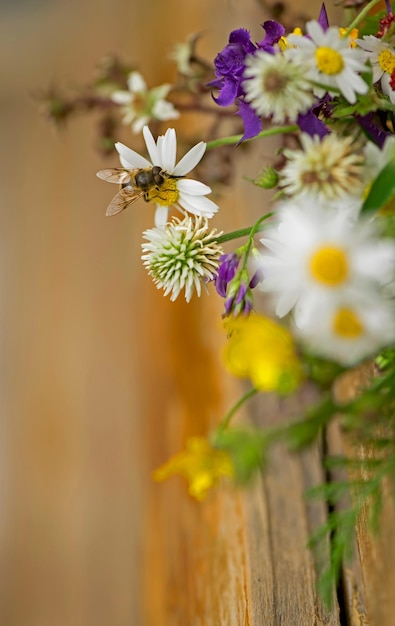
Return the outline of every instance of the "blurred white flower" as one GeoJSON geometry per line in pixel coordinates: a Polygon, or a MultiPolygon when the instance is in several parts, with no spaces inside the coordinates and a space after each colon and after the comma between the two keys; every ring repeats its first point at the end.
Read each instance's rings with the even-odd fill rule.
{"type": "Polygon", "coordinates": [[[152,119],[162,121],[179,118],[179,112],[175,109],[174,105],[165,99],[171,89],[171,85],[165,84],[148,90],[147,86],[142,76],[139,72],[135,71],[130,73],[127,81],[128,91],[124,90],[116,91],[112,93],[111,98],[114,102],[120,105],[124,114],[123,121],[126,124],[131,124],[132,132],[138,133],[142,130],[143,126],[149,123],[152,119]]]}
{"type": "Polygon", "coordinates": [[[276,313],[280,318],[293,310],[296,325],[300,328],[307,328],[314,318],[347,300],[349,306],[362,295],[373,302],[379,290],[393,279],[395,267],[395,244],[392,240],[380,238],[375,222],[358,220],[355,208],[339,200],[333,206],[323,203],[319,204],[315,197],[297,197],[284,203],[277,213],[277,225],[265,232],[265,236],[261,241],[266,249],[255,262],[256,268],[264,278],[259,287],[273,296],[276,313]]]}
{"type": "Polygon", "coordinates": [[[394,301],[387,300],[378,291],[373,298],[363,293],[353,297],[350,301],[344,300],[339,303],[334,300],[329,302],[311,317],[308,324],[294,329],[296,335],[304,341],[309,348],[313,350],[315,354],[328,358],[346,366],[351,365],[375,353],[381,348],[389,344],[395,340],[395,314],[394,301]]]}
{"type": "Polygon", "coordinates": [[[350,194],[362,197],[365,188],[364,171],[365,156],[360,146],[356,145],[352,136],[340,137],[334,133],[328,134],[321,139],[318,135],[311,136],[303,132],[300,136],[302,150],[284,149],[283,154],[288,159],[280,174],[280,184],[288,195],[305,194],[315,194],[325,200],[333,200],[346,197],[350,194]]]}

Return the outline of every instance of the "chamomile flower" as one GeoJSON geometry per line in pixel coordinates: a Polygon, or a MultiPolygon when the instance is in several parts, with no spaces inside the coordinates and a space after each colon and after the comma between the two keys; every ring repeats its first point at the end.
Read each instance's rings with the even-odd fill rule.
{"type": "Polygon", "coordinates": [[[334,300],[319,309],[302,328],[296,328],[295,333],[316,354],[335,361],[346,366],[352,365],[365,358],[375,353],[381,348],[387,345],[395,340],[395,313],[394,302],[385,298],[378,290],[372,298],[363,293],[355,294],[353,298],[338,301],[334,300]]]}
{"type": "Polygon", "coordinates": [[[280,318],[293,310],[295,321],[300,328],[306,328],[315,314],[339,299],[353,298],[362,293],[374,299],[378,288],[393,280],[395,264],[395,245],[392,241],[379,238],[376,223],[358,220],[356,210],[345,201],[338,201],[333,205],[318,203],[315,197],[296,197],[278,209],[276,226],[266,231],[265,238],[261,240],[267,251],[261,254],[256,263],[264,278],[259,287],[273,296],[276,313],[280,318]]]}
{"type": "Polygon", "coordinates": [[[368,53],[368,57],[372,67],[373,75],[373,83],[380,81],[382,92],[388,96],[393,104],[395,104],[395,92],[390,83],[392,74],[395,69],[395,49],[388,43],[372,35],[368,35],[356,40],[359,46],[368,53]]]}
{"type": "Polygon", "coordinates": [[[167,221],[169,206],[175,206],[184,213],[188,212],[197,216],[202,216],[210,219],[218,209],[217,205],[205,196],[212,191],[210,187],[198,181],[184,178],[199,162],[203,156],[206,149],[206,143],[202,141],[189,150],[185,156],[176,165],[176,155],[177,145],[175,129],[169,128],[163,136],[159,136],[156,143],[147,125],[143,127],[143,133],[146,145],[151,161],[119,142],[114,145],[119,154],[122,166],[127,169],[160,167],[167,176],[165,184],[158,190],[154,188],[148,192],[147,200],[156,202],[155,226],[159,227],[164,226],[167,221]]]}
{"type": "Polygon", "coordinates": [[[165,84],[148,90],[147,86],[142,76],[139,72],[135,71],[129,74],[127,82],[128,90],[120,90],[116,91],[111,95],[111,99],[122,107],[122,111],[124,115],[123,120],[124,124],[131,124],[132,132],[139,133],[142,129],[144,125],[148,124],[151,119],[162,121],[179,118],[179,112],[175,109],[174,105],[165,99],[171,89],[171,85],[165,84]]]}
{"type": "Polygon", "coordinates": [[[327,91],[331,92],[331,88],[338,89],[349,103],[356,103],[356,94],[365,94],[368,90],[368,85],[358,73],[370,71],[366,65],[367,54],[362,50],[348,46],[348,39],[340,36],[338,28],[330,27],[325,31],[317,21],[312,20],[306,24],[307,37],[292,35],[288,37],[289,42],[297,47],[292,51],[312,66],[308,77],[324,87],[315,89],[315,93],[320,97],[327,91]]]}
{"type": "Polygon", "coordinates": [[[271,54],[262,50],[258,50],[252,55],[248,55],[245,60],[246,68],[243,75],[246,80],[243,81],[243,88],[245,92],[245,99],[259,116],[272,117],[272,121],[276,123],[282,123],[286,120],[295,121],[300,113],[303,113],[310,109],[315,99],[310,81],[306,78],[307,66],[305,62],[295,57],[292,50],[286,50],[282,53],[271,54]]]}
{"type": "Polygon", "coordinates": [[[158,289],[163,289],[165,296],[171,294],[170,299],[174,302],[184,288],[186,301],[189,302],[194,292],[201,296],[201,286],[212,280],[216,276],[219,264],[219,259],[223,252],[221,246],[217,244],[215,238],[220,234],[214,229],[209,230],[207,218],[186,216],[182,221],[176,218],[171,222],[167,223],[165,228],[154,228],[144,231],[143,236],[147,241],[142,244],[143,252],[142,260],[158,289]]]}
{"type": "Polygon", "coordinates": [[[325,200],[334,200],[346,197],[350,194],[362,197],[365,186],[364,179],[364,166],[365,158],[363,152],[358,147],[351,136],[339,137],[334,133],[326,135],[322,139],[315,134],[313,137],[303,132],[300,136],[302,150],[284,149],[283,154],[288,159],[280,174],[280,184],[288,195],[305,194],[315,194],[325,200]]]}

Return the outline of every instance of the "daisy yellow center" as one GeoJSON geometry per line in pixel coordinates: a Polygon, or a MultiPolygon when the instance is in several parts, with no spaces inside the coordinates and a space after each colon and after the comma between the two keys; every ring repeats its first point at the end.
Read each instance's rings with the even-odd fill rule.
{"type": "Polygon", "coordinates": [[[379,65],[382,71],[388,74],[392,74],[395,69],[395,55],[388,49],[383,49],[378,56],[379,65]]]}
{"type": "Polygon", "coordinates": [[[329,287],[336,287],[343,283],[347,277],[348,269],[347,257],[342,249],[332,246],[325,246],[316,251],[312,256],[310,260],[310,271],[315,280],[329,287]]]}
{"type": "Polygon", "coordinates": [[[342,55],[338,51],[328,47],[322,46],[323,47],[318,47],[315,53],[315,57],[317,65],[319,71],[325,74],[332,75],[340,73],[344,67],[344,63],[342,55]]]}
{"type": "Polygon", "coordinates": [[[177,186],[177,178],[167,178],[163,184],[158,187],[153,188],[148,191],[146,196],[147,201],[153,201],[160,205],[166,206],[170,206],[176,203],[179,197],[179,192],[177,186]]]}
{"type": "Polygon", "coordinates": [[[352,310],[348,308],[340,308],[337,312],[333,321],[333,329],[335,334],[345,339],[354,339],[358,337],[363,333],[364,327],[356,313],[352,310]]]}

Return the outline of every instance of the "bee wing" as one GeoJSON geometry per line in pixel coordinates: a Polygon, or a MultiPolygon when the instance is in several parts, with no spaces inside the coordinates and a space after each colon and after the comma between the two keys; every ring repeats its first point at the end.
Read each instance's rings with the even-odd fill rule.
{"type": "Polygon", "coordinates": [[[113,183],[124,184],[130,182],[131,177],[132,177],[135,170],[129,170],[122,168],[114,168],[108,169],[101,170],[96,174],[99,178],[108,182],[113,183]]]}
{"type": "Polygon", "coordinates": [[[126,209],[129,205],[133,203],[143,196],[145,192],[142,190],[137,190],[130,187],[126,187],[121,189],[117,195],[112,200],[107,208],[106,212],[106,216],[112,216],[117,214],[126,209]]]}

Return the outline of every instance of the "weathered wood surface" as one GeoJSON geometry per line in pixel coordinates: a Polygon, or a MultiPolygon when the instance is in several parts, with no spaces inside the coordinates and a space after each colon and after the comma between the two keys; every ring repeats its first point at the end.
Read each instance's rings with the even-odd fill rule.
{"type": "MultiPolygon", "coordinates": [[[[141,63],[152,85],[171,79],[164,51],[193,31],[207,31],[202,50],[213,57],[232,28],[250,27],[256,40],[262,36],[258,24],[267,19],[260,2],[183,2],[179,0],[140,2],[89,0],[84,3],[12,3],[1,19],[2,75],[1,116],[2,155],[1,262],[0,274],[2,335],[1,419],[0,624],[7,626],[303,626],[340,624],[390,626],[394,608],[393,580],[394,545],[392,512],[386,512],[382,541],[370,542],[361,524],[358,535],[362,577],[355,565],[347,571],[345,604],[350,607],[348,623],[336,604],[332,612],[325,612],[316,596],[314,564],[305,542],[312,527],[325,518],[325,508],[304,502],[304,489],[323,480],[319,447],[297,457],[280,448],[273,453],[267,473],[247,491],[219,490],[201,505],[190,500],[180,478],[158,485],[151,482],[151,471],[183,446],[188,435],[204,434],[216,424],[242,388],[224,374],[219,355],[223,338],[219,322],[222,307],[213,294],[189,305],[166,302],[148,281],[140,264],[141,231],[153,222],[145,206],[109,221],[103,215],[112,191],[93,177],[104,161],[94,152],[93,122],[78,118],[65,133],[56,135],[40,118],[29,95],[54,78],[73,85],[88,78],[99,57],[111,51],[141,63]],[[370,622],[362,599],[366,595],[370,622]]],[[[242,179],[274,152],[273,144],[264,143],[238,157],[234,186],[220,192],[221,218],[215,222],[221,228],[244,226],[262,209],[262,194],[242,179]]],[[[299,406],[279,404],[272,398],[260,398],[247,418],[262,424],[296,414],[299,406]]],[[[305,2],[291,8],[311,16],[318,8],[305,2]]],[[[191,120],[192,129],[202,122],[191,120]]]]}

